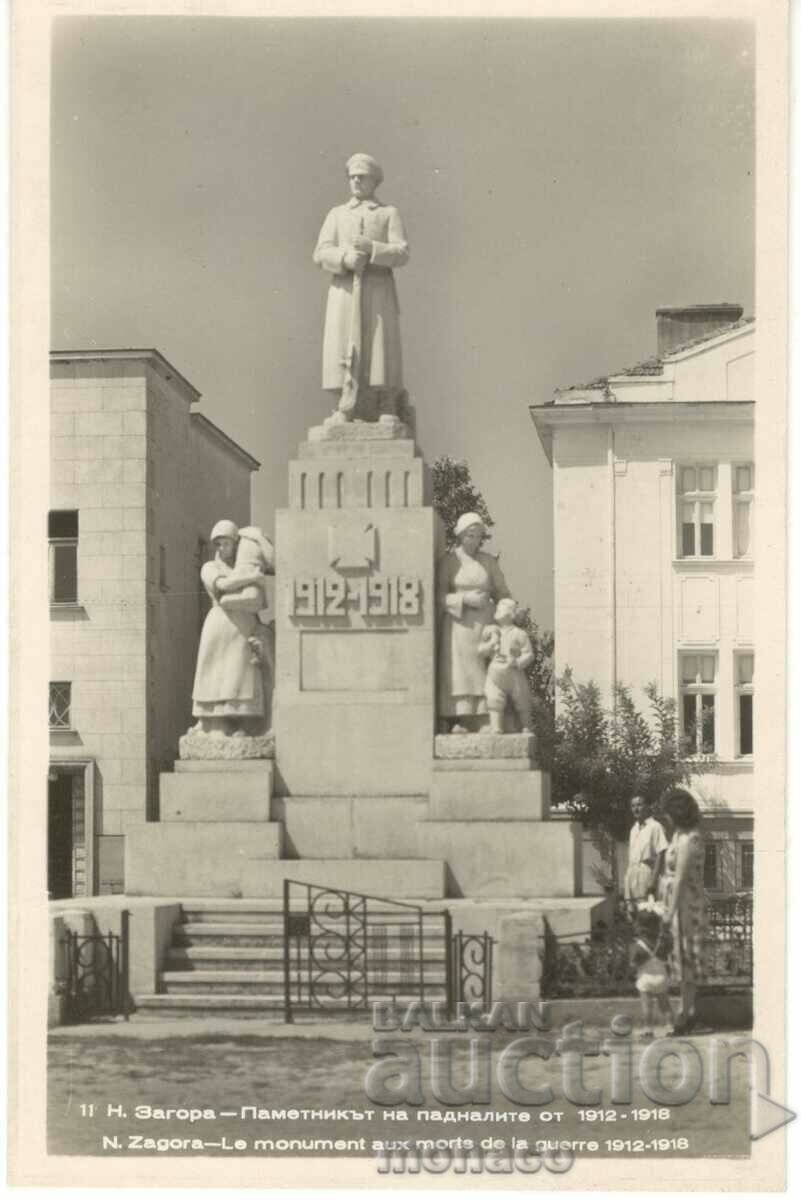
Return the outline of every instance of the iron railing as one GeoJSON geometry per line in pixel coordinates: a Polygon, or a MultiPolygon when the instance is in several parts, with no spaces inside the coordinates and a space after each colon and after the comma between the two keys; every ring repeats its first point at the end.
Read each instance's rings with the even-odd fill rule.
{"type": "Polygon", "coordinates": [[[481,934],[466,934],[460,931],[451,938],[451,972],[452,976],[449,996],[458,1001],[479,1001],[485,1010],[491,1006],[493,990],[493,953],[494,941],[486,931],[481,934]]]}
{"type": "Polygon", "coordinates": [[[444,1000],[451,1011],[458,1000],[477,999],[489,1004],[492,993],[492,939],[487,935],[453,934],[450,911],[428,911],[418,904],[286,879],[283,891],[284,955],[284,1019],[291,1023],[298,1012],[362,1012],[378,999],[392,999],[398,1002],[444,1000]]]}
{"type": "Polygon", "coordinates": [[[124,909],[121,913],[120,933],[95,934],[85,935],[72,930],[62,940],[65,950],[66,977],[64,987],[65,1006],[64,1020],[69,1023],[85,1021],[97,1016],[122,1015],[128,1020],[131,1006],[129,991],[129,912],[124,909]]]}
{"type": "MultiPolygon", "coordinates": [[[[635,993],[635,971],[632,948],[635,935],[632,916],[623,905],[619,905],[608,922],[601,922],[588,933],[581,935],[555,935],[546,921],[542,990],[544,998],[618,996],[635,993]]],[[[729,897],[707,897],[706,908],[707,927],[704,953],[706,974],[700,989],[717,991],[750,988],[753,981],[753,913],[751,895],[738,895],[729,897]]]]}

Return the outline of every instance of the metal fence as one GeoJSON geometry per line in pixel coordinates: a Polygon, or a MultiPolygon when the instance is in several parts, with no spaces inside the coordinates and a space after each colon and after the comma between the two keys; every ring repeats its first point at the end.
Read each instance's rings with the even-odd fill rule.
{"type": "Polygon", "coordinates": [[[454,1002],[473,1001],[480,1002],[484,1010],[488,1009],[492,1003],[493,987],[493,952],[494,942],[487,932],[480,934],[467,934],[458,931],[451,939],[452,964],[451,969],[451,1008],[454,1002]]]}
{"type": "MultiPolygon", "coordinates": [[[[634,925],[630,914],[623,905],[619,905],[608,922],[601,922],[585,935],[555,935],[546,923],[542,994],[546,998],[620,996],[635,993],[636,972],[633,960],[634,925]]],[[[752,896],[707,897],[705,956],[706,970],[702,988],[716,991],[750,988],[753,980],[753,919],[752,896]]]]}
{"type": "Polygon", "coordinates": [[[284,1019],[290,1023],[298,1013],[353,1012],[366,1011],[376,999],[394,999],[397,1003],[445,1001],[450,1011],[457,1000],[474,999],[489,1005],[492,994],[492,939],[485,933],[478,935],[453,934],[451,914],[446,910],[432,912],[412,903],[286,879],[283,892],[284,952],[284,1019]]]}
{"type": "Polygon", "coordinates": [[[65,949],[66,967],[64,1020],[69,1023],[86,1021],[99,1016],[122,1015],[128,1020],[131,1005],[129,991],[129,912],[122,910],[120,933],[95,934],[85,935],[70,931],[62,941],[65,949]]]}

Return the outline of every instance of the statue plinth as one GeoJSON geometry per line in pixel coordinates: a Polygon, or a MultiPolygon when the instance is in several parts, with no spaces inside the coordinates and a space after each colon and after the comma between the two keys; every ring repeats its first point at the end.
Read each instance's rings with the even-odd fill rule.
{"type": "Polygon", "coordinates": [[[319,426],[313,426],[308,433],[308,441],[314,443],[330,441],[341,443],[385,441],[410,438],[410,430],[398,416],[384,415],[375,421],[367,421],[359,419],[345,421],[330,417],[319,426]]]}
{"type": "Polygon", "coordinates": [[[272,731],[258,736],[251,736],[240,733],[234,735],[222,736],[193,729],[179,739],[179,760],[219,761],[224,762],[236,761],[273,759],[275,754],[275,738],[272,731]]]}
{"type": "Polygon", "coordinates": [[[334,438],[305,442],[290,467],[289,508],[276,513],[276,673],[275,718],[279,789],[288,796],[421,796],[429,792],[434,724],[435,626],[435,560],[439,539],[439,521],[428,501],[428,474],[400,422],[394,419],[370,423],[350,422],[332,426],[338,432],[334,438]]]}
{"type": "Polygon", "coordinates": [[[454,734],[440,735],[435,738],[434,751],[436,759],[460,761],[522,759],[530,762],[535,756],[535,739],[532,733],[478,733],[474,734],[454,734]]]}

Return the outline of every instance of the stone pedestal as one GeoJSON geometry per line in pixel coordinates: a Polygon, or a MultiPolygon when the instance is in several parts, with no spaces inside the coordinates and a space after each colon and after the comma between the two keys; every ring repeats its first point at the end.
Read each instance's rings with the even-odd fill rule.
{"type": "Polygon", "coordinates": [[[427,501],[425,467],[410,438],[394,436],[402,426],[340,425],[335,439],[302,443],[298,458],[290,464],[289,508],[276,513],[276,661],[275,722],[279,794],[291,796],[403,796],[427,794],[430,784],[434,710],[435,637],[434,576],[438,521],[427,501]]]}
{"type": "Polygon", "coordinates": [[[550,822],[550,776],[536,767],[534,737],[528,734],[476,734],[436,736],[428,818],[417,824],[419,853],[427,857],[446,859],[448,895],[481,898],[555,898],[579,896],[581,888],[582,831],[578,822],[550,822]]]}
{"type": "Polygon", "coordinates": [[[175,773],[160,774],[161,820],[130,827],[125,840],[126,891],[132,895],[169,896],[244,896],[248,864],[253,858],[279,860],[283,850],[282,825],[269,819],[274,767],[271,760],[241,760],[235,763],[222,760],[177,761],[175,773]]]}

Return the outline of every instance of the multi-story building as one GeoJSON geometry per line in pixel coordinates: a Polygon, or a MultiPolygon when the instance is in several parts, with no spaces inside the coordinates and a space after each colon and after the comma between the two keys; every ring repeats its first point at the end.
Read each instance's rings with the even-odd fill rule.
{"type": "Polygon", "coordinates": [[[578,681],[594,680],[610,702],[617,684],[628,684],[645,704],[642,687],[654,680],[664,695],[674,696],[687,755],[699,761],[690,787],[705,810],[708,844],[705,884],[710,892],[751,888],[753,868],[753,788],[755,645],[753,622],[754,494],[754,321],[743,320],[740,306],[723,304],[657,310],[657,356],[590,384],[558,389],[552,402],[531,407],[532,416],[553,469],[555,565],[555,628],[557,672],[570,665],[578,681]]]}
{"type": "Polygon", "coordinates": [[[53,899],[124,891],[124,841],[127,825],[158,817],[158,774],[176,758],[178,738],[190,724],[192,679],[204,602],[198,578],[213,523],[222,517],[249,524],[251,475],[260,464],[205,417],[191,410],[200,394],[157,350],[100,350],[53,353],[51,361],[51,482],[49,515],[51,672],[49,704],[48,887],[53,899]]]}

